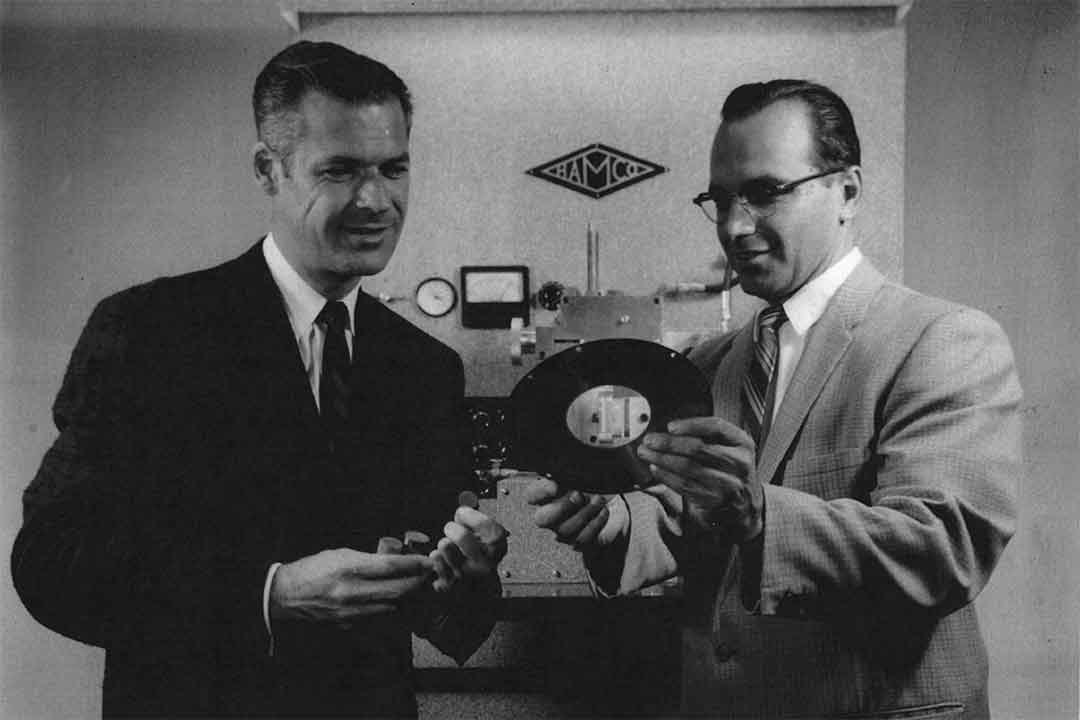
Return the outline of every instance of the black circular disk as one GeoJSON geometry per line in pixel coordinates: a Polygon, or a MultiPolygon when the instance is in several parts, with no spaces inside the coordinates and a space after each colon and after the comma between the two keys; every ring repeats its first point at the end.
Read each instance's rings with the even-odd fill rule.
{"type": "Polygon", "coordinates": [[[660,344],[634,339],[609,339],[587,342],[562,351],[543,361],[517,383],[511,395],[516,437],[507,464],[517,469],[549,475],[564,487],[599,493],[619,493],[653,483],[646,464],[637,457],[636,449],[644,432],[665,432],[669,420],[712,415],[712,401],[709,381],[692,363],[679,353],[660,344]],[[598,447],[596,437],[580,439],[574,435],[568,422],[568,413],[579,397],[603,386],[615,386],[633,391],[647,400],[648,412],[634,411],[632,420],[637,426],[633,437],[627,432],[625,441],[615,446],[598,447]]]}

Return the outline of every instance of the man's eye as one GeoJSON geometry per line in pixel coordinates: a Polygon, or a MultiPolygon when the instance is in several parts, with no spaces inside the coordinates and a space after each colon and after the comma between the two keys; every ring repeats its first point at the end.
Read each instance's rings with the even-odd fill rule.
{"type": "Polygon", "coordinates": [[[751,205],[767,205],[774,202],[780,193],[776,186],[768,184],[755,184],[749,184],[743,188],[741,194],[751,205]]]}
{"type": "Polygon", "coordinates": [[[342,181],[350,179],[352,176],[352,172],[348,168],[342,167],[330,167],[322,170],[322,175],[326,178],[332,181],[342,181]]]}
{"type": "Polygon", "coordinates": [[[383,169],[383,173],[387,178],[394,179],[402,177],[408,173],[410,167],[406,164],[402,163],[387,166],[383,169]]]}
{"type": "Polygon", "coordinates": [[[730,206],[734,200],[735,195],[720,188],[715,188],[709,191],[710,197],[716,204],[719,208],[726,208],[730,206]]]}

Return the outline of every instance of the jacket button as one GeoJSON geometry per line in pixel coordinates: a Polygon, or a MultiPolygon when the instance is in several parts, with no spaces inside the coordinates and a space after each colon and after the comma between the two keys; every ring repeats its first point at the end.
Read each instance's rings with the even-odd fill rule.
{"type": "Polygon", "coordinates": [[[736,650],[734,646],[726,642],[721,641],[716,644],[714,648],[714,653],[717,661],[723,663],[732,659],[736,654],[736,650]]]}

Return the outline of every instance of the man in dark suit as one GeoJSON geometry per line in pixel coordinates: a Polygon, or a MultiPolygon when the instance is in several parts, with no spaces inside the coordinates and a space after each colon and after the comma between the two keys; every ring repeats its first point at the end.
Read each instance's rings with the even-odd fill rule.
{"type": "Polygon", "coordinates": [[[978,718],[987,716],[987,657],[972,602],[987,581],[1015,526],[1015,490],[1022,475],[1019,409],[1021,393],[1009,344],[1000,327],[983,313],[926,296],[884,279],[856,249],[852,226],[862,192],[859,143],[848,107],[834,92],[814,83],[780,80],[740,86],[726,100],[712,151],[710,189],[695,199],[716,224],[719,240],[746,292],[768,303],[745,328],[699,344],[689,356],[713,381],[714,417],[682,419],[644,437],[638,452],[658,485],[606,501],[539,479],[529,488],[538,524],[581,549],[602,591],[624,593],[677,574],[684,578],[686,621],[683,636],[683,709],[716,717],[857,717],[978,718]]]}
{"type": "Polygon", "coordinates": [[[382,64],[331,43],[300,42],[273,58],[257,79],[253,97],[258,139],[254,152],[255,177],[272,202],[272,232],[243,255],[218,267],[133,287],[99,303],[76,346],[53,411],[60,433],[24,496],[24,523],[13,549],[12,571],[21,599],[40,622],[66,636],[105,648],[104,715],[171,716],[188,715],[415,716],[410,630],[462,661],[487,637],[499,586],[495,570],[506,549],[505,529],[475,509],[455,506],[470,477],[463,419],[463,369],[460,357],[361,291],[360,278],[382,271],[393,254],[407,210],[411,100],[403,81],[382,64]],[[402,553],[393,542],[412,529],[439,541],[422,553],[402,553]]]}

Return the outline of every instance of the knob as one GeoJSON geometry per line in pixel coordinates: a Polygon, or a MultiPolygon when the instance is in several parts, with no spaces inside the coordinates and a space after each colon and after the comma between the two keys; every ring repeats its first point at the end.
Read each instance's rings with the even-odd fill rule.
{"type": "Polygon", "coordinates": [[[555,281],[550,281],[543,284],[536,295],[537,304],[546,309],[552,311],[558,310],[565,293],[565,288],[563,284],[555,281]]]}
{"type": "Polygon", "coordinates": [[[478,429],[485,429],[491,426],[492,422],[491,415],[486,411],[478,408],[474,408],[469,410],[468,416],[471,423],[478,429]]]}

